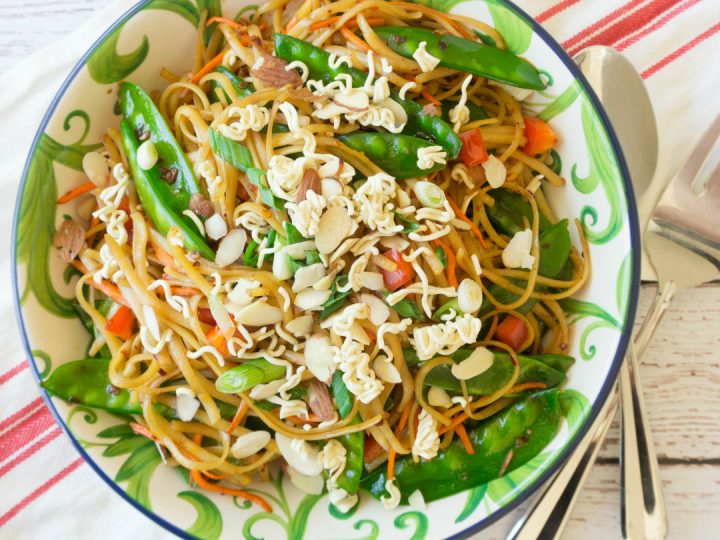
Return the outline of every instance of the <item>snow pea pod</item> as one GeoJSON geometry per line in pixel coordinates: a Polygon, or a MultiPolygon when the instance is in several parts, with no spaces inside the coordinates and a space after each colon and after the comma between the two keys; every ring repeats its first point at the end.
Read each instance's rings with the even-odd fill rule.
{"type": "Polygon", "coordinates": [[[141,168],[138,163],[137,154],[139,146],[135,131],[126,120],[121,120],[120,125],[122,142],[135,184],[135,187],[145,212],[159,232],[165,236],[172,227],[176,227],[183,233],[185,248],[192,252],[197,251],[205,258],[209,260],[214,260],[215,254],[198,232],[194,223],[181,215],[182,210],[176,210],[182,207],[183,201],[188,193],[183,192],[182,197],[175,197],[171,187],[163,180],[158,165],[146,170],[141,168]]]}
{"type": "MultiPolygon", "coordinates": [[[[547,389],[561,385],[566,379],[564,366],[570,367],[575,360],[571,357],[565,357],[561,360],[546,357],[555,357],[561,355],[519,355],[520,373],[516,384],[521,384],[527,382],[539,382],[545,384],[547,389]],[[551,364],[561,367],[559,370],[551,364]]],[[[509,381],[514,371],[514,367],[509,355],[505,353],[493,352],[494,357],[492,366],[484,372],[466,381],[468,393],[472,395],[489,395],[501,388],[509,381]]],[[[439,387],[454,392],[461,392],[461,387],[457,378],[453,376],[449,365],[440,365],[429,372],[424,380],[426,385],[439,387]]],[[[473,348],[462,348],[448,356],[457,362],[465,360],[472,352],[473,348]]],[[[415,367],[422,364],[413,350],[404,350],[405,359],[409,366],[415,367]]]]}
{"type": "Polygon", "coordinates": [[[369,159],[384,171],[399,180],[423,176],[441,170],[446,165],[436,163],[431,169],[422,169],[418,167],[418,151],[422,148],[433,146],[431,142],[415,137],[407,135],[375,132],[357,132],[335,137],[351,148],[366,155],[369,159]]]}
{"type": "Polygon", "coordinates": [[[78,403],[91,407],[103,409],[114,413],[135,415],[143,413],[140,403],[130,403],[130,394],[128,390],[117,388],[111,385],[108,376],[108,371],[110,360],[106,358],[97,358],[72,361],[57,367],[41,385],[50,394],[72,403],[78,403]]]}
{"type": "MultiPolygon", "coordinates": [[[[337,480],[337,486],[354,495],[358,491],[363,470],[364,444],[364,432],[358,432],[342,435],[338,439],[347,451],[345,468],[337,480]]],[[[340,371],[336,371],[333,375],[331,386],[333,393],[341,418],[346,418],[353,408],[353,396],[346,387],[340,371]]],[[[357,423],[361,421],[357,416],[350,424],[357,423]]]]}
{"type": "MultiPolygon", "coordinates": [[[[499,188],[488,191],[488,193],[494,200],[494,205],[486,207],[486,212],[490,221],[498,231],[509,236],[512,236],[526,228],[525,220],[531,224],[533,217],[532,208],[526,199],[516,193],[505,189],[499,188]]],[[[541,212],[539,215],[539,225],[540,233],[542,233],[552,224],[541,212]]]]}
{"type": "Polygon", "coordinates": [[[478,42],[449,35],[439,34],[430,29],[411,27],[379,27],[374,29],[378,36],[395,52],[407,58],[413,58],[413,54],[424,41],[427,52],[438,59],[441,66],[462,71],[518,87],[542,91],[546,87],[538,71],[530,62],[507,51],[478,42]]]}
{"type": "MultiPolygon", "coordinates": [[[[309,69],[309,79],[320,80],[327,84],[335,80],[336,76],[342,74],[350,75],[354,87],[363,87],[368,75],[362,71],[342,64],[334,68],[328,66],[329,53],[309,43],[285,34],[275,34],[275,52],[277,56],[289,62],[297,60],[302,61],[309,69]]],[[[451,126],[442,119],[436,116],[423,113],[423,107],[413,101],[401,99],[395,90],[391,90],[390,97],[403,107],[408,117],[403,133],[407,135],[429,138],[442,147],[448,153],[448,161],[456,158],[462,146],[462,142],[451,126]]]]}
{"type": "MultiPolygon", "coordinates": [[[[109,380],[108,371],[110,362],[110,358],[89,358],[68,362],[55,368],[47,379],[40,384],[49,394],[66,401],[104,410],[117,414],[128,415],[142,415],[142,407],[140,403],[130,403],[130,391],[113,386],[109,380]]],[[[236,408],[224,402],[215,401],[223,418],[232,418],[236,412],[236,408]]],[[[174,409],[161,403],[156,403],[152,406],[166,418],[176,418],[174,409]]]]}
{"type": "MultiPolygon", "coordinates": [[[[255,90],[252,85],[241,80],[237,75],[227,68],[223,66],[219,66],[215,71],[225,76],[230,82],[237,95],[238,99],[251,95],[255,90]]],[[[226,102],[231,104],[231,99],[218,82],[213,80],[210,87],[214,90],[211,94],[211,101],[216,102],[220,100],[220,95],[224,96],[226,102]]]]}
{"type": "MultiPolygon", "coordinates": [[[[469,430],[468,435],[474,450],[474,455],[468,454],[460,440],[456,437],[448,448],[439,452],[435,458],[429,461],[421,460],[416,464],[409,455],[396,461],[394,471],[395,483],[401,494],[401,502],[406,503],[409,496],[416,490],[421,490],[425,501],[433,501],[488,482],[525,464],[542,451],[555,436],[560,426],[561,412],[559,401],[560,390],[552,389],[528,395],[469,430]],[[506,467],[505,462],[512,451],[511,457],[506,467]]],[[[366,477],[361,484],[376,498],[386,496],[385,487],[387,472],[385,468],[381,467],[366,477]]]]}
{"type": "Polygon", "coordinates": [[[143,134],[154,144],[159,156],[158,163],[152,170],[157,170],[159,165],[165,169],[177,171],[175,180],[170,184],[163,182],[166,188],[164,193],[167,203],[172,210],[180,214],[188,208],[188,204],[192,195],[201,191],[190,162],[183,152],[172,131],[148,94],[137,85],[127,82],[121,82],[118,97],[123,117],[130,128],[139,138],[143,134]]]}

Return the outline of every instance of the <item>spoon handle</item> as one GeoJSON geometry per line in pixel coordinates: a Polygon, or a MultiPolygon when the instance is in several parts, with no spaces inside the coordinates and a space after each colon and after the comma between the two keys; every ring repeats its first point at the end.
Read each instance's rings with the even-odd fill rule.
{"type": "Polygon", "coordinates": [[[618,409],[618,388],[614,386],[592,425],[566,463],[549,483],[544,492],[538,496],[533,505],[515,525],[506,540],[554,540],[560,538],[578,495],[603,443],[606,435],[618,409]]]}
{"type": "Polygon", "coordinates": [[[640,379],[636,353],[642,354],[659,323],[673,295],[675,288],[673,282],[661,283],[655,301],[634,343],[630,344],[626,361],[622,368],[620,380],[621,406],[621,503],[621,521],[623,536],[630,540],[663,540],[667,535],[667,517],[658,464],[646,411],[640,379]]]}

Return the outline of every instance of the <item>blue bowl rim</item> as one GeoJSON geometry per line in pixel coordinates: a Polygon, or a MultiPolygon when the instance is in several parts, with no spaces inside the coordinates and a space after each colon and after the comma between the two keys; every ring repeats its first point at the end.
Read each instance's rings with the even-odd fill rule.
{"type": "MultiPolygon", "coordinates": [[[[493,513],[449,538],[453,540],[465,539],[496,522],[523,503],[557,472],[590,428],[614,385],[627,350],[637,309],[640,281],[641,245],[636,200],[625,158],[614,130],[595,92],[573,61],[556,40],[534,19],[510,0],[499,0],[530,24],[534,31],[553,51],[582,86],[609,137],[623,180],[623,192],[626,199],[631,249],[631,278],[630,295],[625,322],[615,354],[606,379],[584,423],[555,459],[554,463],[515,498],[493,513]]],[[[72,444],[85,461],[113,491],[137,510],[157,524],[180,537],[190,539],[194,537],[132,499],[93,459],[79,443],[62,418],[46,391],[40,386],[41,376],[36,366],[23,320],[17,272],[18,266],[16,245],[21,203],[29,168],[38,146],[39,141],[65,92],[99,45],[112,33],[144,8],[151,0],[140,0],[116,20],[91,46],[72,69],[53,98],[41,122],[30,149],[23,171],[15,206],[11,243],[11,273],[16,316],[28,362],[42,396],[52,415],[72,444]]]]}

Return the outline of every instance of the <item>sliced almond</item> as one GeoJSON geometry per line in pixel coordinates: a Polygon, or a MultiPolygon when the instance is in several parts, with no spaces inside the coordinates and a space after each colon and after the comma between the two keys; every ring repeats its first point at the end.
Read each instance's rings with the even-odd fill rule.
{"type": "Polygon", "coordinates": [[[389,362],[387,357],[383,355],[379,355],[373,362],[373,369],[378,377],[385,382],[392,384],[398,384],[402,382],[401,377],[396,367],[390,362],[389,362]]]}
{"type": "Polygon", "coordinates": [[[209,237],[214,240],[218,240],[226,235],[228,231],[227,225],[225,221],[221,215],[216,213],[209,218],[205,221],[205,229],[208,236],[209,237]]]}
{"type": "Polygon", "coordinates": [[[314,310],[319,309],[330,297],[333,291],[329,290],[319,291],[314,289],[304,289],[295,296],[294,305],[301,310],[314,310]]]}
{"type": "Polygon", "coordinates": [[[249,395],[252,399],[257,400],[263,400],[268,398],[274,395],[278,392],[280,388],[285,382],[282,378],[265,384],[258,384],[251,389],[249,395]]]}
{"type": "Polygon", "coordinates": [[[307,476],[300,473],[293,467],[289,466],[287,470],[289,479],[294,486],[305,493],[312,495],[318,495],[322,494],[324,486],[324,480],[322,474],[317,474],[313,476],[307,476]]]}
{"type": "Polygon", "coordinates": [[[327,384],[324,383],[317,379],[312,379],[308,384],[308,395],[307,400],[310,410],[317,415],[318,419],[324,422],[331,420],[334,416],[334,407],[327,384]]]}
{"type": "Polygon", "coordinates": [[[277,432],[275,437],[279,452],[290,466],[294,468],[297,472],[306,476],[313,476],[321,474],[322,470],[322,466],[319,459],[318,450],[310,444],[304,441],[294,440],[277,432]]]}
{"type": "Polygon", "coordinates": [[[301,337],[308,334],[312,330],[313,324],[313,315],[306,315],[295,318],[286,324],[286,329],[292,334],[296,337],[301,337]]]}
{"type": "Polygon", "coordinates": [[[305,252],[315,249],[316,245],[316,242],[312,240],[306,240],[308,241],[299,242],[285,246],[283,248],[281,252],[294,259],[301,259],[305,258],[305,252]]]}
{"type": "Polygon", "coordinates": [[[485,347],[477,347],[468,358],[461,362],[452,366],[451,371],[453,375],[459,380],[468,380],[481,374],[487,370],[493,365],[494,359],[493,353],[485,347]]]}
{"type": "Polygon", "coordinates": [[[237,323],[252,326],[261,326],[272,325],[282,321],[283,317],[282,312],[278,307],[269,305],[265,300],[259,300],[247,306],[238,312],[235,318],[237,323]]]}
{"type": "Polygon", "coordinates": [[[296,293],[304,289],[311,287],[326,275],[326,271],[324,265],[321,263],[316,263],[308,266],[299,268],[296,272],[294,277],[294,281],[291,289],[296,293]]]}
{"type": "Polygon", "coordinates": [[[352,339],[361,343],[366,346],[370,344],[370,338],[364,328],[356,321],[350,328],[350,332],[352,339]]]}
{"type": "Polygon", "coordinates": [[[368,293],[359,294],[359,301],[369,306],[370,314],[369,319],[375,326],[379,326],[386,322],[390,315],[390,309],[385,302],[376,296],[368,293]]]}
{"type": "Polygon", "coordinates": [[[328,209],[321,217],[318,223],[318,231],[315,237],[315,241],[318,251],[323,254],[328,254],[334,251],[349,234],[352,228],[352,220],[348,214],[347,209],[342,206],[335,206],[328,209]]]}
{"type": "Polygon", "coordinates": [[[75,259],[85,243],[85,231],[75,220],[64,220],[58,229],[54,234],[52,240],[54,246],[60,249],[60,256],[62,260],[68,263],[75,259]]]}
{"type": "Polygon", "coordinates": [[[390,249],[394,249],[400,252],[404,251],[409,245],[409,242],[405,239],[398,236],[394,236],[390,237],[382,237],[380,240],[380,244],[390,249]]]}
{"type": "Polygon", "coordinates": [[[232,229],[220,242],[216,254],[215,262],[218,266],[223,267],[227,266],[237,261],[243,253],[247,240],[247,233],[242,229],[232,229]]]}
{"type": "Polygon", "coordinates": [[[487,160],[481,164],[485,172],[487,180],[491,187],[498,188],[502,186],[505,182],[507,174],[507,170],[503,162],[493,155],[490,155],[487,160]]]}
{"type": "Polygon", "coordinates": [[[270,433],[266,431],[253,431],[238,437],[231,447],[230,452],[232,456],[238,459],[241,459],[249,457],[255,454],[267,446],[271,439],[270,433]]]}
{"type": "Polygon", "coordinates": [[[185,392],[181,392],[182,388],[179,388],[176,392],[176,408],[178,416],[182,421],[187,422],[191,421],[199,408],[200,402],[191,395],[191,393],[185,392]]]}
{"type": "Polygon", "coordinates": [[[308,369],[315,377],[321,381],[329,381],[335,370],[335,352],[327,336],[323,334],[315,334],[306,340],[304,351],[306,365],[308,369]]]}
{"type": "Polygon", "coordinates": [[[428,402],[431,406],[435,407],[439,407],[446,408],[452,407],[453,403],[448,394],[444,389],[437,387],[432,386],[428,392],[428,402]]]}
{"type": "Polygon", "coordinates": [[[349,92],[344,94],[336,94],[333,98],[333,103],[350,111],[355,112],[363,112],[368,110],[369,106],[369,97],[366,93],[359,89],[354,89],[349,92]]]}
{"type": "Polygon", "coordinates": [[[384,279],[382,274],[375,272],[362,272],[357,275],[358,282],[364,287],[370,290],[374,291],[378,291],[384,289],[384,279]]]}
{"type": "Polygon", "coordinates": [[[103,187],[107,185],[110,175],[110,168],[107,159],[98,152],[88,152],[83,156],[82,163],[82,168],[87,177],[98,187],[103,187]]]}
{"type": "Polygon", "coordinates": [[[296,204],[306,200],[308,191],[312,191],[319,195],[321,191],[321,184],[320,177],[315,169],[307,169],[304,173],[301,183],[296,196],[296,204]]]}

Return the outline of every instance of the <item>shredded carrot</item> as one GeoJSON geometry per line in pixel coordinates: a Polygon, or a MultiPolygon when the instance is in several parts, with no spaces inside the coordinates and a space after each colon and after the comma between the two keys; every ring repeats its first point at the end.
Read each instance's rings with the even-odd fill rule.
{"type": "Polygon", "coordinates": [[[464,424],[460,424],[455,428],[455,432],[458,436],[462,442],[464,446],[467,453],[471,455],[475,454],[475,451],[470,441],[466,430],[464,424]]]}
{"type": "Polygon", "coordinates": [[[371,49],[367,43],[357,36],[349,29],[344,25],[341,29],[342,34],[347,40],[347,41],[353,44],[361,50],[367,52],[371,49]]]}
{"type": "Polygon", "coordinates": [[[224,57],[228,49],[224,49],[204,66],[191,78],[190,83],[197,84],[202,77],[212,71],[221,64],[224,57]]]}
{"type": "Polygon", "coordinates": [[[429,101],[429,102],[437,107],[441,107],[441,102],[431,95],[427,90],[423,89],[421,93],[422,96],[429,101]]]}
{"type": "MultiPolygon", "coordinates": [[[[99,284],[95,279],[87,281],[87,284],[92,286],[99,290],[114,301],[122,305],[129,307],[129,304],[122,294],[117,286],[106,280],[102,280],[99,284]]],[[[86,266],[81,262],[77,260],[74,260],[69,263],[79,270],[82,274],[88,274],[89,272],[86,266]]]]}
{"type": "Polygon", "coordinates": [[[245,416],[248,410],[248,405],[246,401],[242,401],[230,425],[226,431],[226,433],[231,434],[235,429],[241,422],[245,416]]]}
{"type": "Polygon", "coordinates": [[[396,456],[396,451],[391,447],[388,454],[387,475],[387,480],[391,482],[394,478],[394,468],[396,456]]]}
{"type": "Polygon", "coordinates": [[[364,330],[365,332],[368,337],[372,343],[375,343],[377,338],[376,339],[376,335],[372,334],[369,330],[365,329],[364,330]]]}
{"type": "Polygon", "coordinates": [[[145,426],[135,422],[131,422],[129,425],[131,429],[134,433],[145,437],[155,442],[159,442],[159,440],[152,432],[149,428],[145,426]]]}
{"type": "Polygon", "coordinates": [[[503,476],[505,473],[513,457],[513,449],[510,449],[505,459],[499,472],[498,476],[503,476]]]}
{"type": "Polygon", "coordinates": [[[245,30],[246,26],[243,24],[233,20],[222,17],[214,16],[207,20],[206,27],[214,23],[222,23],[228,26],[237,30],[245,30]]]}
{"type": "Polygon", "coordinates": [[[55,202],[58,204],[64,204],[71,201],[80,196],[98,187],[91,181],[89,181],[79,186],[74,188],[63,195],[55,202]]]}
{"type": "Polygon", "coordinates": [[[488,249],[484,239],[482,234],[475,224],[464,214],[456,203],[447,195],[447,199],[454,211],[457,217],[468,224],[479,239],[481,244],[484,249],[488,249]]]}
{"type": "Polygon", "coordinates": [[[457,426],[462,424],[468,418],[467,413],[464,412],[455,416],[452,420],[450,426],[444,426],[438,430],[438,434],[441,435],[452,429],[456,428],[457,426]]]}
{"type": "Polygon", "coordinates": [[[469,39],[472,37],[462,25],[445,14],[429,7],[409,2],[401,1],[387,2],[391,5],[395,5],[421,11],[428,14],[433,15],[445,21],[453,26],[464,38],[469,39]]]}
{"type": "Polygon", "coordinates": [[[300,425],[306,423],[319,423],[323,421],[314,413],[308,413],[308,417],[307,419],[299,417],[300,416],[292,415],[285,418],[295,424],[300,425]]]}
{"type": "Polygon", "coordinates": [[[522,392],[526,390],[539,389],[544,389],[548,386],[546,384],[538,381],[532,381],[517,385],[512,387],[508,390],[508,394],[512,394],[522,392]]]}
{"type": "Polygon", "coordinates": [[[175,268],[175,262],[173,256],[164,250],[163,251],[162,247],[153,240],[152,235],[149,235],[148,237],[156,256],[158,260],[162,265],[166,267],[175,268]]]}
{"type": "Polygon", "coordinates": [[[171,294],[179,296],[194,296],[202,293],[198,289],[187,287],[171,287],[171,294]]]}
{"type": "Polygon", "coordinates": [[[213,491],[222,494],[229,495],[246,499],[256,503],[269,513],[273,512],[272,507],[262,498],[254,494],[238,489],[229,488],[208,482],[198,470],[191,470],[190,473],[191,477],[196,483],[200,487],[209,491],[213,491]]]}
{"type": "Polygon", "coordinates": [[[215,326],[207,335],[207,338],[211,345],[223,356],[229,356],[229,351],[227,345],[227,341],[219,327],[215,326]]]}
{"type": "Polygon", "coordinates": [[[411,407],[410,408],[410,403],[408,403],[402,413],[395,430],[395,435],[398,436],[402,431],[404,429],[408,419],[411,407]]]}
{"type": "Polygon", "coordinates": [[[293,16],[289,21],[285,29],[285,33],[288,33],[299,21],[300,20],[294,14],[293,16]]]}
{"type": "Polygon", "coordinates": [[[447,266],[446,270],[448,275],[448,284],[453,287],[458,288],[458,283],[456,275],[456,266],[457,268],[456,258],[450,247],[439,239],[434,239],[433,243],[436,247],[440,247],[444,252],[446,256],[447,262],[447,266]]]}
{"type": "MultiPolygon", "coordinates": [[[[311,31],[317,30],[337,23],[342,17],[339,16],[335,16],[324,20],[313,23],[308,29],[311,31]]],[[[366,19],[367,23],[371,26],[375,26],[385,24],[385,19],[380,17],[371,17],[366,19]]],[[[358,23],[356,18],[352,18],[344,24],[351,29],[358,27],[358,23]]]]}

